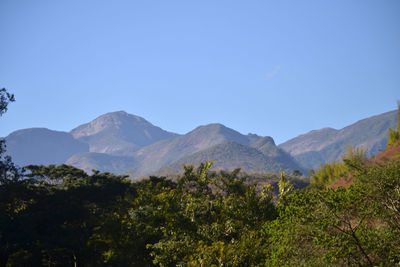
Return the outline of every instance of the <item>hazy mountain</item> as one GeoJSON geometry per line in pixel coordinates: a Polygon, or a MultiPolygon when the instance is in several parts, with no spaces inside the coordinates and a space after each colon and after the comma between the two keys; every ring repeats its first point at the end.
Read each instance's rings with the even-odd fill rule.
{"type": "Polygon", "coordinates": [[[293,156],[302,166],[309,168],[318,168],[322,163],[329,162],[340,159],[340,155],[343,154],[347,145],[362,147],[368,150],[369,157],[376,154],[381,150],[384,149],[387,142],[387,138],[388,128],[397,124],[397,111],[392,111],[361,120],[340,130],[329,128],[324,128],[319,130],[315,130],[292,139],[278,146],[293,156]]]}
{"type": "Polygon", "coordinates": [[[183,157],[211,147],[215,145],[232,141],[240,144],[249,145],[261,137],[254,135],[243,135],[238,132],[226,127],[221,124],[209,124],[204,126],[200,126],[187,134],[170,139],[161,141],[157,143],[144,147],[135,154],[137,159],[138,159],[140,168],[136,169],[137,175],[141,176],[149,174],[161,168],[174,162],[183,157]]]}
{"type": "Polygon", "coordinates": [[[85,152],[89,150],[88,145],[79,141],[74,139],[71,134],[65,132],[55,131],[44,128],[31,128],[16,131],[12,133],[5,138],[7,147],[7,154],[12,156],[13,161],[17,164],[21,166],[32,164],[42,165],[57,164],[63,164],[68,158],[77,153],[85,152]]]}
{"type": "MultiPolygon", "coordinates": [[[[284,170],[302,169],[292,161],[288,161],[293,163],[289,166],[282,162],[273,158],[275,157],[268,156],[260,151],[258,149],[234,142],[228,142],[213,146],[182,158],[168,166],[161,169],[158,173],[163,175],[174,173],[181,172],[183,165],[193,164],[193,165],[198,166],[202,162],[214,160],[213,169],[216,170],[232,170],[239,167],[246,172],[278,172],[284,170]]],[[[291,157],[287,155],[287,159],[291,157]]]]}
{"type": "Polygon", "coordinates": [[[177,136],[177,134],[166,131],[153,125],[141,117],[129,114],[123,111],[119,111],[105,114],[88,123],[79,126],[71,131],[71,134],[77,139],[88,144],[90,148],[90,152],[95,152],[112,154],[117,155],[130,155],[135,151],[143,147],[162,140],[177,136]]]}
{"type": "Polygon", "coordinates": [[[133,157],[125,156],[115,156],[102,153],[88,152],[74,155],[67,160],[66,164],[74,166],[87,172],[87,173],[91,173],[92,170],[98,170],[102,172],[108,172],[116,174],[128,174],[132,168],[136,166],[136,161],[133,157]]]}
{"type": "Polygon", "coordinates": [[[143,118],[121,111],[104,114],[91,122],[80,126],[74,129],[69,133],[53,131],[41,128],[34,128],[17,131],[9,135],[6,139],[9,154],[13,156],[15,162],[21,165],[34,164],[58,164],[67,163],[88,171],[94,169],[116,173],[129,173],[135,177],[147,176],[161,169],[180,169],[181,165],[190,163],[197,164],[205,160],[216,160],[215,168],[226,169],[240,167],[247,171],[278,171],[284,169],[297,169],[303,172],[308,168],[316,168],[322,163],[339,159],[347,144],[355,146],[363,146],[368,149],[370,155],[374,155],[385,146],[387,139],[387,129],[396,124],[396,110],[362,120],[340,130],[329,128],[312,131],[288,141],[277,147],[271,137],[263,137],[253,134],[244,135],[221,124],[210,124],[198,127],[185,135],[179,135],[165,131],[151,124],[143,118]]]}

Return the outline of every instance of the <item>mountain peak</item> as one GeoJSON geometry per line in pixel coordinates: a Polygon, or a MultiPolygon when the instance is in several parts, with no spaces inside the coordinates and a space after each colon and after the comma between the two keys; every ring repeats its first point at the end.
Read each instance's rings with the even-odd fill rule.
{"type": "Polygon", "coordinates": [[[91,136],[110,129],[123,130],[123,128],[140,127],[156,127],[141,117],[134,115],[128,113],[124,111],[116,111],[107,113],[100,116],[88,123],[79,126],[71,130],[71,134],[76,138],[81,138],[87,136],[91,136]]]}
{"type": "Polygon", "coordinates": [[[152,124],[140,116],[139,116],[132,114],[130,114],[125,111],[121,110],[121,111],[110,112],[99,116],[91,122],[89,123],[99,122],[97,121],[112,123],[118,122],[118,123],[122,120],[128,123],[135,122],[139,122],[148,124],[152,124]]]}
{"type": "Polygon", "coordinates": [[[31,134],[40,133],[45,133],[56,132],[60,132],[58,131],[50,130],[50,129],[42,127],[32,127],[34,128],[29,128],[17,130],[9,134],[9,136],[13,136],[27,133],[31,134]]]}
{"type": "Polygon", "coordinates": [[[122,110],[118,111],[110,112],[104,114],[98,117],[107,116],[116,116],[127,117],[136,118],[141,120],[146,121],[145,119],[137,115],[128,113],[126,111],[122,110]]]}
{"type": "Polygon", "coordinates": [[[71,134],[76,138],[88,143],[90,147],[91,152],[109,153],[116,154],[129,154],[144,146],[154,143],[161,140],[177,136],[177,134],[168,132],[160,128],[155,126],[143,118],[135,115],[130,114],[124,111],[117,111],[104,114],[90,122],[79,126],[71,131],[71,134]]]}
{"type": "Polygon", "coordinates": [[[266,136],[261,138],[252,146],[257,147],[261,147],[268,144],[275,146],[276,146],[276,145],[272,137],[268,136],[266,136]]]}
{"type": "Polygon", "coordinates": [[[227,141],[234,141],[241,144],[249,145],[249,138],[246,136],[238,132],[219,123],[210,123],[212,124],[203,125],[196,128],[192,131],[187,134],[187,135],[201,139],[212,141],[213,144],[226,142],[227,141]]]}
{"type": "Polygon", "coordinates": [[[121,111],[109,112],[111,113],[120,114],[127,115],[129,114],[125,111],[123,110],[119,110],[121,111]]]}
{"type": "Polygon", "coordinates": [[[209,123],[211,124],[201,125],[199,126],[194,129],[193,131],[202,130],[216,130],[224,128],[228,128],[227,127],[220,123],[209,123]]]}

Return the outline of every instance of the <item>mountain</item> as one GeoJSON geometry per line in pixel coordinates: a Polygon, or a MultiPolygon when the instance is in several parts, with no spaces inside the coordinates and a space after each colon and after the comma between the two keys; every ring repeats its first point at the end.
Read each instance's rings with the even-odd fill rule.
{"type": "Polygon", "coordinates": [[[368,150],[368,155],[372,156],[376,154],[381,150],[385,148],[387,141],[388,128],[396,126],[397,120],[397,111],[392,111],[361,120],[340,130],[329,128],[324,128],[319,130],[315,130],[292,139],[278,146],[288,153],[303,166],[307,168],[317,168],[322,164],[326,162],[331,162],[340,159],[340,155],[343,154],[347,145],[351,145],[357,147],[362,147],[368,150]]]}
{"type": "Polygon", "coordinates": [[[77,127],[70,132],[74,138],[79,140],[88,144],[91,152],[106,153],[116,155],[130,155],[142,147],[155,143],[161,140],[167,139],[178,136],[177,134],[166,131],[153,125],[141,117],[129,114],[123,111],[119,111],[117,112],[107,113],[90,122],[77,127]]]}
{"type": "Polygon", "coordinates": [[[214,160],[213,169],[216,170],[231,170],[239,167],[246,172],[278,172],[284,170],[302,169],[297,165],[293,165],[289,166],[278,160],[275,160],[274,157],[268,156],[260,151],[258,149],[234,142],[227,142],[225,143],[219,144],[182,158],[175,162],[161,169],[158,173],[164,175],[177,173],[182,171],[182,166],[192,164],[196,166],[200,165],[202,162],[214,160]]]}
{"type": "Polygon", "coordinates": [[[134,178],[150,175],[162,170],[173,170],[180,169],[182,164],[197,164],[205,160],[215,160],[215,168],[227,169],[240,167],[247,172],[263,171],[268,172],[283,170],[299,170],[304,173],[309,168],[316,168],[322,163],[339,159],[347,144],[355,146],[363,146],[369,150],[369,155],[374,155],[385,146],[387,139],[387,131],[390,126],[395,126],[397,118],[396,110],[362,120],[339,130],[328,128],[313,131],[295,138],[277,146],[272,138],[267,136],[263,137],[253,134],[244,135],[221,124],[216,123],[200,126],[184,135],[180,135],[163,130],[140,117],[120,111],[105,114],[90,122],[77,127],[69,133],[54,131],[42,128],[27,129],[14,132],[5,138],[9,153],[18,165],[37,164],[58,164],[67,163],[89,172],[93,169],[121,174],[129,174],[134,178]]]}
{"type": "Polygon", "coordinates": [[[66,162],[67,165],[71,165],[75,167],[83,170],[88,173],[92,173],[92,170],[97,170],[103,172],[107,172],[117,174],[129,174],[130,170],[136,165],[136,161],[134,157],[124,156],[116,156],[110,155],[103,153],[88,152],[76,154],[69,158],[66,162]]]}
{"type": "Polygon", "coordinates": [[[244,145],[249,146],[261,137],[254,135],[243,135],[221,124],[207,124],[209,125],[200,126],[187,134],[166,140],[147,146],[139,150],[135,155],[139,163],[140,168],[135,169],[137,175],[140,176],[147,175],[184,157],[216,145],[232,141],[244,145]]]}
{"type": "Polygon", "coordinates": [[[7,147],[7,151],[6,154],[10,155],[15,163],[20,166],[25,166],[31,164],[42,165],[57,164],[61,164],[67,161],[68,158],[75,154],[89,151],[88,145],[77,140],[70,134],[65,132],[55,131],[44,128],[30,128],[28,129],[19,130],[12,133],[5,138],[7,147]]]}
{"type": "Polygon", "coordinates": [[[292,170],[298,170],[306,174],[307,170],[294,160],[295,159],[282,149],[276,146],[276,145],[272,137],[267,136],[267,137],[260,138],[257,142],[251,145],[253,147],[259,151],[265,156],[276,162],[278,162],[284,165],[285,166],[285,170],[291,169],[292,170]]]}
{"type": "MultiPolygon", "coordinates": [[[[263,137],[253,134],[244,135],[221,124],[207,124],[209,125],[200,126],[187,134],[163,140],[144,147],[129,156],[117,156],[113,149],[113,155],[102,153],[83,153],[70,158],[67,163],[79,168],[89,171],[93,169],[117,173],[127,173],[136,178],[156,173],[161,169],[165,168],[171,171],[180,171],[182,164],[196,164],[206,160],[215,160],[218,168],[227,169],[240,167],[247,171],[265,171],[272,172],[287,169],[296,169],[303,170],[288,154],[276,146],[271,137],[263,137]]],[[[75,135],[78,139],[82,140],[81,136],[75,135]]],[[[72,130],[75,134],[77,130],[72,130]]]]}

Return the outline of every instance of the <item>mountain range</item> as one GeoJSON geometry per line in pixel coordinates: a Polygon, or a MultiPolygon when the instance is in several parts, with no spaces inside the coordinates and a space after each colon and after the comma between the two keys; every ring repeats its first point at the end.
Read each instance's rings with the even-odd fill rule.
{"type": "Polygon", "coordinates": [[[121,111],[105,114],[88,123],[79,126],[68,132],[55,131],[43,128],[32,128],[15,131],[6,137],[7,153],[12,156],[14,162],[22,166],[30,164],[41,164],[45,165],[66,163],[90,172],[94,169],[104,172],[110,172],[118,174],[129,174],[133,179],[153,174],[167,174],[179,172],[182,165],[192,164],[197,165],[207,160],[214,160],[214,169],[222,169],[227,170],[239,167],[248,172],[273,172],[298,170],[304,173],[309,169],[318,167],[322,163],[339,159],[344,150],[346,145],[362,146],[368,150],[370,155],[376,154],[386,146],[388,128],[396,124],[396,110],[362,120],[339,130],[328,128],[313,131],[299,136],[277,146],[272,137],[253,134],[244,135],[219,123],[200,126],[183,135],[166,131],[152,124],[143,118],[121,111]]]}

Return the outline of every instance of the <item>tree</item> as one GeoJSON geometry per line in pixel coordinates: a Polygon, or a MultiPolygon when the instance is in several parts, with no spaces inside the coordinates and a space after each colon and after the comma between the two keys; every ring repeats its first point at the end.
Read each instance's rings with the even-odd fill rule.
{"type": "MultiPolygon", "coordinates": [[[[4,139],[0,139],[0,185],[8,183],[19,179],[21,175],[21,170],[12,163],[11,157],[3,155],[6,151],[6,145],[4,139]]],[[[15,101],[14,95],[7,92],[6,88],[2,88],[0,91],[0,117],[6,112],[8,108],[8,104],[15,101]]]]}
{"type": "Polygon", "coordinates": [[[346,147],[346,151],[344,155],[342,155],[342,162],[337,161],[330,163],[326,163],[314,172],[311,176],[311,185],[321,188],[326,188],[336,180],[343,177],[348,173],[354,171],[362,170],[367,158],[367,152],[362,148],[354,148],[350,145],[346,147]]]}
{"type": "Polygon", "coordinates": [[[92,175],[88,175],[81,170],[65,165],[57,166],[51,165],[49,166],[28,166],[27,169],[30,182],[26,188],[29,196],[29,204],[19,211],[14,220],[14,225],[22,237],[21,242],[14,242],[15,248],[9,255],[8,264],[12,266],[24,266],[32,264],[36,266],[43,264],[47,266],[100,266],[104,264],[121,265],[121,259],[131,263],[133,257],[137,257],[136,253],[129,253],[126,245],[132,245],[136,240],[130,230],[126,222],[129,218],[129,209],[131,200],[135,195],[135,191],[130,182],[126,180],[126,176],[118,176],[108,173],[102,173],[96,172],[92,175]]]}
{"type": "Polygon", "coordinates": [[[284,203],[278,206],[279,215],[277,219],[265,225],[264,232],[271,244],[267,256],[266,266],[397,266],[400,262],[400,222],[400,168],[399,161],[393,161],[383,164],[363,166],[363,170],[354,172],[354,184],[347,187],[340,187],[336,190],[328,189],[319,190],[315,188],[304,191],[298,191],[288,195],[284,203]]]}
{"type": "Polygon", "coordinates": [[[391,127],[389,128],[388,135],[388,140],[387,147],[389,147],[396,143],[400,140],[400,101],[398,101],[398,121],[396,129],[394,129],[391,127]]]}
{"type": "Polygon", "coordinates": [[[7,92],[8,91],[4,88],[0,89],[0,116],[1,116],[6,112],[8,108],[8,104],[15,101],[14,95],[7,92]]]}
{"type": "Polygon", "coordinates": [[[251,266],[263,264],[266,250],[268,246],[267,240],[262,236],[260,231],[265,222],[273,220],[276,215],[275,208],[271,201],[272,197],[271,191],[266,188],[260,193],[256,191],[256,185],[247,183],[245,177],[239,176],[239,169],[229,172],[222,171],[217,173],[210,172],[211,162],[202,163],[197,169],[190,165],[184,167],[185,171],[183,176],[178,178],[177,189],[172,192],[169,203],[174,202],[175,209],[162,227],[164,235],[158,242],[150,246],[155,263],[164,266],[174,266],[178,265],[189,266],[251,266]]]}
{"type": "Polygon", "coordinates": [[[283,170],[280,174],[280,178],[281,177],[278,183],[279,191],[279,203],[280,203],[284,202],[288,195],[292,192],[293,188],[293,186],[287,178],[286,179],[285,173],[283,170]]]}
{"type": "MultiPolygon", "coordinates": [[[[21,181],[21,177],[23,176],[23,170],[14,165],[10,156],[5,156],[6,146],[4,139],[0,139],[0,266],[6,266],[9,256],[18,249],[18,246],[21,242],[21,237],[16,226],[20,212],[26,208],[30,194],[26,190],[25,182],[21,181]]],[[[7,92],[6,88],[2,88],[0,91],[0,117],[7,111],[9,103],[15,101],[14,95],[7,92]]]]}

